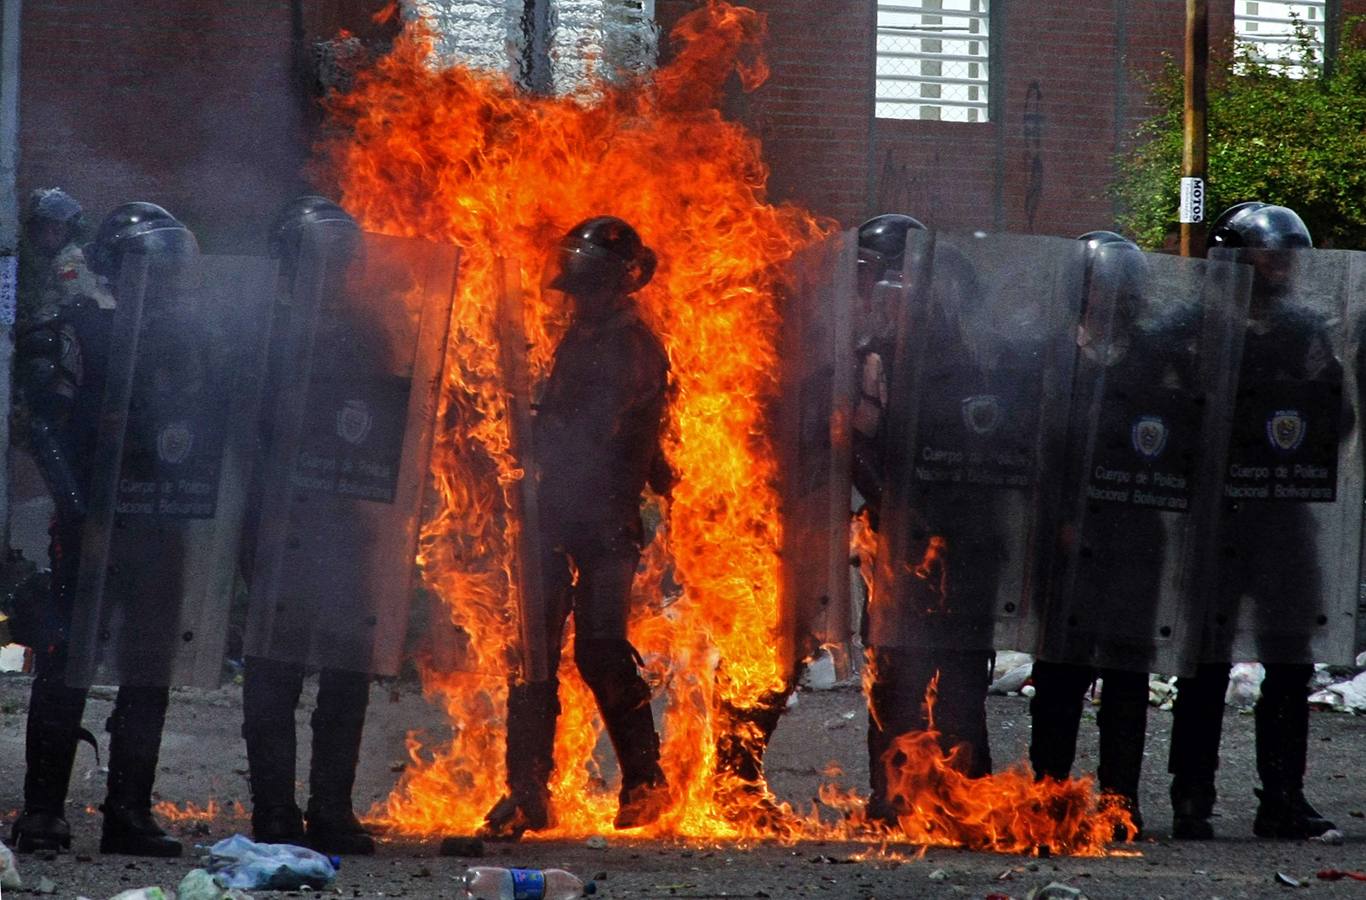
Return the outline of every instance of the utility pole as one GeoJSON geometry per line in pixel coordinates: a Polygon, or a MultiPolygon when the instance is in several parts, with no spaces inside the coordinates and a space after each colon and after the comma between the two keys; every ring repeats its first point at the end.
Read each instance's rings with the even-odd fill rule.
{"type": "Polygon", "coordinates": [[[1180,213],[1180,252],[1183,257],[1201,257],[1205,256],[1205,213],[1208,158],[1207,143],[1207,82],[1209,49],[1208,0],[1186,0],[1184,124],[1184,137],[1180,213]]]}
{"type": "Polygon", "coordinates": [[[1332,78],[1335,72],[1337,60],[1340,50],[1343,18],[1342,0],[1326,0],[1325,6],[1323,68],[1324,79],[1332,78]]]}

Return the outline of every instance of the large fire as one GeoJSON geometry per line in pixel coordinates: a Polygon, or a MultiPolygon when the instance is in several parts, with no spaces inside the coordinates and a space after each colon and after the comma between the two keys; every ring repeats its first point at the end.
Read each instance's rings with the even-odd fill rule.
{"type": "MultiPolygon", "coordinates": [[[[540,291],[542,259],[569,225],[592,215],[612,214],[632,222],[661,258],[659,273],[639,297],[644,316],[668,349],[675,389],[664,447],[678,478],[670,503],[651,499],[662,520],[635,589],[640,601],[629,634],[668,704],[661,725],[664,767],[673,793],[671,812],[641,834],[720,838],[764,836],[773,816],[750,816],[736,805],[767,802],[762,793],[717,785],[715,748],[722,704],[744,711],[786,685],[778,636],[780,523],[773,448],[766,433],[766,410],[775,390],[779,284],[785,260],[833,228],[795,207],[769,204],[764,197],[767,174],[756,139],[717,110],[723,87],[734,72],[748,90],[767,77],[759,49],[766,25],[759,13],[713,0],[684,18],[671,36],[676,58],[645,81],[623,85],[604,80],[577,98],[531,97],[504,78],[455,66],[435,68],[423,27],[412,27],[329,108],[334,127],[323,147],[323,167],[348,207],[370,230],[455,243],[463,248],[452,351],[432,467],[440,495],[423,531],[420,557],[426,585],[443,603],[451,625],[423,671],[425,690],[442,701],[452,724],[451,736],[410,735],[411,764],[381,815],[392,830],[407,835],[471,834],[502,791],[505,678],[516,663],[517,615],[511,576],[517,524],[507,515],[522,473],[512,455],[498,344],[501,272],[506,259],[520,271],[532,373],[546,373],[563,315],[540,291]]],[[[601,731],[592,698],[566,652],[560,676],[562,705],[552,795],[558,824],[548,837],[610,832],[617,799],[593,759],[601,731]]],[[[790,837],[848,832],[849,823],[826,826],[813,816],[795,817],[782,831],[790,837]]],[[[963,804],[1000,800],[943,775],[932,786],[957,791],[963,804]]]]}

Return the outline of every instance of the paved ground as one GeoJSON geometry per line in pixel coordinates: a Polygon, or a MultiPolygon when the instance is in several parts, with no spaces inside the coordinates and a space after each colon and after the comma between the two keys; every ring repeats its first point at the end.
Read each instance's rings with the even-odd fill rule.
{"type": "MultiPolygon", "coordinates": [[[[608,898],[818,897],[853,898],[1025,896],[1054,879],[1082,888],[1090,898],[1230,898],[1293,895],[1366,898],[1366,882],[1323,882],[1314,877],[1320,869],[1366,869],[1366,751],[1366,721],[1348,716],[1317,713],[1312,720],[1311,796],[1347,833],[1344,846],[1255,841],[1249,832],[1255,803],[1250,716],[1227,713],[1224,767],[1220,770],[1220,839],[1206,845],[1170,842],[1165,770],[1171,714],[1152,710],[1146,765],[1144,807],[1152,838],[1138,846],[1141,857],[1048,861],[956,851],[890,847],[880,853],[867,847],[837,844],[765,845],[753,847],[610,843],[607,849],[593,850],[580,843],[536,843],[490,848],[486,863],[568,868],[585,877],[600,877],[600,896],[608,898]],[[1279,871],[1306,882],[1299,891],[1273,881],[1279,871]]],[[[205,844],[247,826],[230,811],[233,800],[247,801],[245,753],[239,735],[240,691],[230,686],[214,692],[176,691],[168,721],[158,788],[162,798],[182,803],[214,797],[227,808],[207,827],[184,826],[186,840],[205,844]]],[[[780,728],[769,756],[774,789],[785,799],[803,802],[814,796],[825,763],[839,761],[851,786],[866,781],[861,697],[853,690],[803,694],[780,728]]],[[[81,748],[71,794],[76,851],[49,861],[20,858],[20,872],[30,886],[46,875],[56,885],[56,897],[106,897],[126,888],[151,884],[174,887],[192,861],[154,862],[97,854],[99,815],[85,810],[102,798],[103,778],[88,747],[81,748]]],[[[347,859],[330,893],[347,897],[457,897],[456,879],[469,860],[437,858],[435,845],[393,841],[374,859],[347,859]]],[[[403,757],[403,735],[409,728],[435,724],[439,718],[413,689],[375,686],[357,794],[360,807],[387,794],[395,776],[392,769],[403,757]]],[[[7,827],[21,803],[23,720],[29,681],[25,676],[0,677],[0,809],[7,827]]],[[[1023,757],[1028,737],[1027,700],[995,696],[990,700],[993,752],[999,765],[1023,757]]],[[[99,725],[108,713],[112,692],[98,692],[87,711],[87,725],[99,725]]],[[[1079,767],[1094,765],[1095,728],[1085,725],[1079,767]]],[[[299,718],[302,744],[307,745],[307,697],[299,718]]]]}

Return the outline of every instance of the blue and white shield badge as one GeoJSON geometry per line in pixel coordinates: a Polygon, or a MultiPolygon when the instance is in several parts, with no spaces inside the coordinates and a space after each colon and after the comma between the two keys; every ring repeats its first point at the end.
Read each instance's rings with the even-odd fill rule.
{"type": "Polygon", "coordinates": [[[157,452],[160,460],[173,465],[183,463],[189,456],[194,444],[194,434],[188,422],[179,421],[164,425],[160,430],[157,437],[157,452]]]}
{"type": "Polygon", "coordinates": [[[980,436],[986,436],[995,432],[1000,426],[1004,416],[1002,404],[996,395],[977,395],[963,399],[961,407],[964,424],[973,433],[980,436]]]}
{"type": "Polygon", "coordinates": [[[373,424],[373,418],[367,403],[359,398],[346,401],[336,415],[336,428],[338,436],[350,444],[358,446],[366,440],[373,424]]]}
{"type": "Polygon", "coordinates": [[[1133,423],[1131,429],[1131,443],[1136,453],[1146,460],[1156,460],[1164,451],[1168,442],[1169,430],[1162,417],[1155,415],[1141,415],[1133,423]]]}
{"type": "Polygon", "coordinates": [[[1301,447],[1307,432],[1307,421],[1298,410],[1278,410],[1267,419],[1266,428],[1268,440],[1273,449],[1283,453],[1290,453],[1301,447]]]}

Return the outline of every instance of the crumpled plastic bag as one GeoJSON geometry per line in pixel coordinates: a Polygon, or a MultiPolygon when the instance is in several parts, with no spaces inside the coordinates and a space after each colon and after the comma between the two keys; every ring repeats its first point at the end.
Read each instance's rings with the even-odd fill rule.
{"type": "Polygon", "coordinates": [[[224,887],[248,890],[297,890],[306,885],[315,888],[325,887],[335,879],[337,870],[330,858],[313,850],[289,844],[267,844],[254,842],[239,833],[210,847],[209,868],[216,882],[224,887]]]}
{"type": "Polygon", "coordinates": [[[253,896],[237,888],[228,889],[223,886],[206,869],[198,868],[187,873],[178,886],[176,893],[177,900],[253,900],[253,896]]]}
{"type": "Polygon", "coordinates": [[[14,854],[7,846],[0,842],[0,888],[8,888],[14,890],[22,888],[22,881],[18,871],[14,854]]]}

